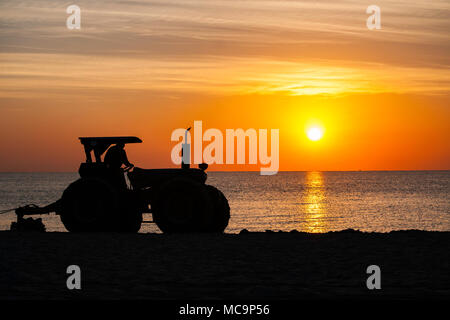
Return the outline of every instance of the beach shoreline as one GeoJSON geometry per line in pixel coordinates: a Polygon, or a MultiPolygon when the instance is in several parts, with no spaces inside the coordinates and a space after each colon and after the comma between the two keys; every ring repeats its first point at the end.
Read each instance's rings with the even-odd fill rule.
{"type": "Polygon", "coordinates": [[[450,232],[408,230],[385,233],[369,233],[352,230],[319,234],[296,232],[243,232],[236,234],[119,234],[112,233],[82,234],[48,232],[44,233],[25,233],[0,231],[0,299],[200,299],[273,299],[277,300],[320,299],[448,299],[450,295],[450,232]],[[66,286],[67,275],[66,270],[69,265],[78,265],[81,270],[81,290],[68,290],[66,286]],[[369,276],[365,271],[369,265],[378,265],[381,270],[381,290],[367,290],[366,281],[369,276]]]}

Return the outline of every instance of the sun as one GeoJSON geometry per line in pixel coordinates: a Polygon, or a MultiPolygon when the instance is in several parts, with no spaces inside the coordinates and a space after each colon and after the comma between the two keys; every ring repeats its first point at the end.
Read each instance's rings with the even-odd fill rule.
{"type": "Polygon", "coordinates": [[[316,141],[320,140],[323,136],[323,130],[319,127],[312,127],[307,130],[307,134],[308,138],[312,141],[316,141]]]}

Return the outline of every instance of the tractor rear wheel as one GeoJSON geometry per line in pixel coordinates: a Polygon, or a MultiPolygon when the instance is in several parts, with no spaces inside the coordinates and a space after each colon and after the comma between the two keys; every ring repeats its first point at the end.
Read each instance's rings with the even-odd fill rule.
{"type": "Polygon", "coordinates": [[[138,208],[137,201],[131,192],[121,192],[102,179],[92,178],[82,178],[72,183],[65,191],[61,199],[61,204],[58,213],[66,229],[71,232],[135,232],[139,231],[142,221],[142,214],[138,208]]]}
{"type": "Polygon", "coordinates": [[[102,180],[93,178],[82,178],[69,185],[62,195],[61,202],[60,213],[61,221],[69,232],[75,232],[113,231],[114,227],[118,218],[119,206],[118,196],[116,190],[106,182],[102,180]]]}
{"type": "Polygon", "coordinates": [[[169,233],[206,232],[208,232],[212,222],[212,216],[213,204],[208,191],[205,185],[191,179],[179,178],[175,178],[163,184],[158,190],[152,202],[151,208],[152,208],[153,219],[162,232],[169,233]]]}

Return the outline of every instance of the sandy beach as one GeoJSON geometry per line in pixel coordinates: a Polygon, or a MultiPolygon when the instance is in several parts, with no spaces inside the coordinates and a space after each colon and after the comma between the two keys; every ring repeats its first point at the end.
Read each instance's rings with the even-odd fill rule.
{"type": "Polygon", "coordinates": [[[450,298],[450,232],[401,231],[386,233],[366,233],[347,230],[339,232],[321,234],[268,232],[214,235],[210,234],[174,235],[150,234],[81,234],[59,233],[17,233],[6,231],[0,232],[0,299],[250,299],[387,299],[450,298]],[[68,290],[66,286],[66,267],[74,264],[80,266],[82,274],[82,290],[68,290]],[[366,286],[366,267],[373,264],[380,266],[382,290],[368,290],[366,286]]]}

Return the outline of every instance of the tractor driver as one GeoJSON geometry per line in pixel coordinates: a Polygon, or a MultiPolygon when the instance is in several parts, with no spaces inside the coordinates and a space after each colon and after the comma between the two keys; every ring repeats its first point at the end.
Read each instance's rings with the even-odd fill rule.
{"type": "Polygon", "coordinates": [[[127,168],[130,168],[134,166],[134,165],[129,162],[127,156],[126,152],[124,149],[124,143],[119,143],[109,148],[105,156],[104,161],[104,162],[108,168],[116,169],[120,169],[124,164],[127,168]]]}

